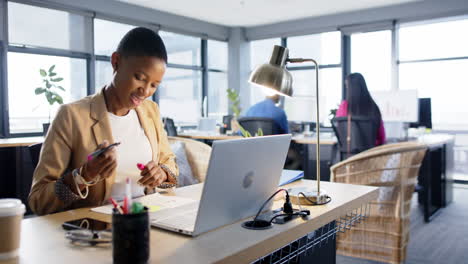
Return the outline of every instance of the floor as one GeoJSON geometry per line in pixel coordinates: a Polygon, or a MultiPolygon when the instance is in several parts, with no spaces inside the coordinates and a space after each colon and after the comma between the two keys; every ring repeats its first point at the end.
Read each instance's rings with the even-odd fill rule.
{"type": "MultiPolygon", "coordinates": [[[[456,184],[454,190],[454,201],[440,212],[430,223],[425,223],[421,209],[417,204],[416,195],[413,197],[411,213],[410,241],[407,250],[407,255],[406,264],[440,263],[449,264],[468,263],[468,185],[456,184]]],[[[365,260],[337,255],[336,264],[375,264],[379,262],[365,260]]]]}

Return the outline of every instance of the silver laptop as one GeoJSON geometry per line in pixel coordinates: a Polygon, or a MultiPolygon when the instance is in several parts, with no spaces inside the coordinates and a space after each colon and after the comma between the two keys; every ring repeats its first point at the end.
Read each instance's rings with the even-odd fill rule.
{"type": "MultiPolygon", "coordinates": [[[[151,219],[152,226],[193,236],[209,231],[218,227],[233,223],[239,220],[255,215],[261,206],[277,189],[292,135],[281,135],[229,140],[220,140],[213,143],[209,165],[200,201],[174,208],[163,210],[152,214],[151,219]]],[[[266,209],[270,208],[271,204],[266,209]]]]}

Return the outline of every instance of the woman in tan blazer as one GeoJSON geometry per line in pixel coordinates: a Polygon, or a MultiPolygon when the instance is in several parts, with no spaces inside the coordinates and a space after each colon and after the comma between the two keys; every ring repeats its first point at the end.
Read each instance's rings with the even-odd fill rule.
{"type": "Polygon", "coordinates": [[[153,191],[155,187],[165,188],[177,185],[178,168],[171,150],[162,124],[158,104],[145,99],[152,96],[161,82],[166,69],[167,55],[164,44],[157,34],[147,28],[135,28],[126,34],[111,58],[114,73],[112,83],[105,87],[98,93],[75,102],[61,106],[52,124],[43,144],[39,161],[34,174],[29,200],[30,207],[36,214],[41,215],[82,207],[98,206],[106,202],[112,194],[120,194],[115,184],[121,173],[129,173],[123,169],[121,165],[135,156],[148,158],[141,161],[146,167],[141,171],[136,169],[128,174],[138,174],[135,182],[144,188],[145,193],[153,191]],[[88,161],[88,154],[114,143],[114,136],[120,136],[121,144],[88,161]],[[130,122],[130,128],[126,129],[125,122],[130,122]],[[129,121],[132,114],[135,116],[134,121],[129,121]],[[129,131],[138,131],[130,136],[129,131]],[[149,153],[145,157],[142,153],[149,153]]]}

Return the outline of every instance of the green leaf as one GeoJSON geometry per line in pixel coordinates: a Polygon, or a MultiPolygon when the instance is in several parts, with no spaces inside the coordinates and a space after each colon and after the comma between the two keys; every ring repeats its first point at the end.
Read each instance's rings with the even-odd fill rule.
{"type": "Polygon", "coordinates": [[[56,96],[55,100],[58,102],[56,103],[63,104],[63,98],[60,96],[56,96]]]}
{"type": "Polygon", "coordinates": [[[53,105],[54,101],[53,95],[50,91],[46,91],[45,94],[46,98],[50,105],[53,105]]]}
{"type": "Polygon", "coordinates": [[[52,82],[59,82],[63,80],[63,78],[59,77],[60,78],[51,79],[52,82]]]}
{"type": "Polygon", "coordinates": [[[65,89],[61,86],[57,86],[57,88],[63,91],[65,91],[65,89]]]}
{"type": "Polygon", "coordinates": [[[47,75],[46,71],[42,69],[40,69],[40,74],[42,77],[46,77],[47,75]]]}
{"type": "Polygon", "coordinates": [[[49,69],[49,73],[52,73],[55,67],[55,65],[52,65],[49,69]]]}
{"type": "Polygon", "coordinates": [[[52,87],[52,86],[49,81],[46,81],[46,88],[49,89],[52,87]]]}
{"type": "Polygon", "coordinates": [[[35,89],[35,94],[38,95],[43,93],[47,90],[45,88],[39,87],[35,89]]]}
{"type": "Polygon", "coordinates": [[[57,75],[57,74],[53,72],[49,72],[49,77],[52,77],[57,75]]]}
{"type": "Polygon", "coordinates": [[[262,128],[258,128],[257,135],[259,136],[263,136],[264,135],[263,132],[262,128]]]}

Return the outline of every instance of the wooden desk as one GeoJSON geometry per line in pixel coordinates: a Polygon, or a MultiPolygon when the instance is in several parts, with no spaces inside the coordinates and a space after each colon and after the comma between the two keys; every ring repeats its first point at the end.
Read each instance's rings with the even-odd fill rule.
{"type": "MultiPolygon", "coordinates": [[[[308,220],[298,218],[283,225],[275,225],[272,229],[258,231],[248,230],[241,227],[241,221],[206,233],[194,238],[163,230],[152,228],[150,233],[150,263],[248,263],[254,261],[344,215],[354,209],[358,208],[376,198],[378,194],[378,188],[374,187],[323,182],[322,186],[333,199],[330,203],[322,206],[308,207],[311,211],[311,215],[308,220]]],[[[72,245],[65,239],[61,224],[65,221],[87,217],[94,218],[110,222],[110,216],[93,212],[86,208],[46,216],[23,220],[21,238],[20,257],[16,261],[4,262],[0,263],[65,263],[69,264],[98,263],[112,263],[112,252],[111,247],[104,248],[82,247],[72,245]]],[[[197,198],[201,196],[202,184],[177,189],[175,194],[186,197],[197,198]]],[[[304,180],[287,185],[287,187],[315,184],[315,182],[304,180]]],[[[278,208],[282,206],[282,201],[275,201],[273,208],[278,208]]]]}
{"type": "MultiPolygon", "coordinates": [[[[23,203],[27,204],[27,197],[30,191],[32,174],[34,169],[31,161],[28,146],[36,143],[40,143],[44,141],[44,137],[23,137],[19,138],[12,138],[0,139],[0,171],[3,171],[0,175],[0,198],[11,198],[13,197],[21,199],[23,203]]],[[[27,205],[27,213],[31,212],[27,205]]]]}
{"type": "Polygon", "coordinates": [[[184,134],[182,133],[177,135],[178,137],[182,137],[187,138],[201,140],[222,140],[233,139],[237,139],[244,138],[241,136],[226,135],[220,134],[211,134],[209,133],[205,134],[201,133],[193,134],[184,134]]]}
{"type": "MultiPolygon", "coordinates": [[[[317,140],[316,136],[295,135],[292,139],[293,142],[301,145],[303,156],[303,162],[304,178],[316,180],[316,148],[317,140]]],[[[337,140],[333,133],[321,133],[320,142],[320,149],[321,153],[320,160],[320,170],[321,180],[329,181],[330,177],[330,166],[335,158],[337,154],[337,140]]]]}
{"type": "Polygon", "coordinates": [[[42,137],[28,137],[12,138],[8,138],[0,139],[0,148],[3,147],[17,147],[28,146],[37,143],[41,143],[44,141],[44,137],[40,136],[42,137]]]}
{"type": "Polygon", "coordinates": [[[418,137],[417,141],[425,144],[428,146],[428,150],[422,163],[418,179],[418,184],[423,187],[418,194],[418,202],[423,205],[424,219],[427,223],[439,212],[441,208],[445,207],[453,200],[454,166],[454,145],[455,139],[453,135],[443,134],[429,134],[418,137]]]}
{"type": "MultiPolygon", "coordinates": [[[[317,144],[317,137],[315,136],[310,136],[298,135],[294,135],[292,138],[293,141],[299,144],[304,144],[308,145],[313,144],[313,145],[317,144]]],[[[320,145],[334,145],[337,143],[337,139],[334,137],[330,137],[327,133],[327,136],[323,137],[321,135],[320,141],[320,145]]]]}

